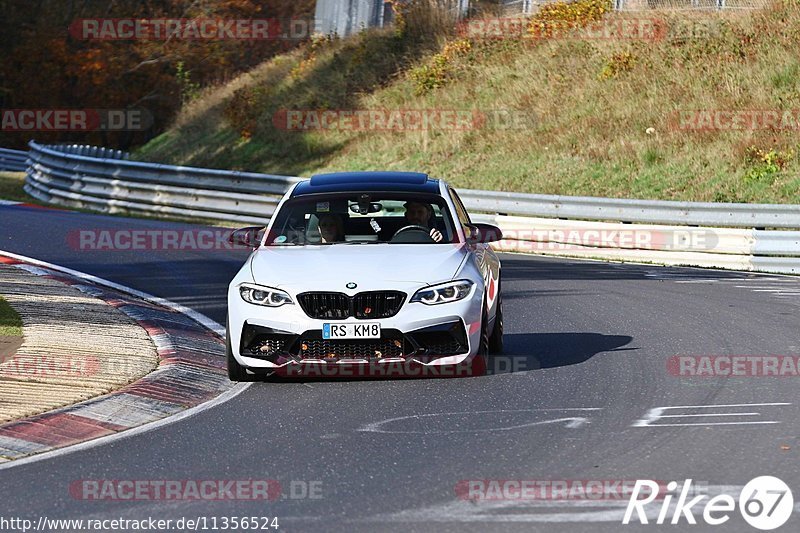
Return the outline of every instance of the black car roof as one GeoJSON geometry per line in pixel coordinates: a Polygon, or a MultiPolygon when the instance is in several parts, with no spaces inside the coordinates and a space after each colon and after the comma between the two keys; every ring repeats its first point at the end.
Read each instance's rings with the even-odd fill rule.
{"type": "Polygon", "coordinates": [[[410,172],[342,172],[316,175],[310,179],[299,183],[293,191],[292,197],[296,197],[310,194],[357,191],[372,192],[405,192],[429,194],[439,194],[439,180],[430,178],[427,174],[410,172]]]}

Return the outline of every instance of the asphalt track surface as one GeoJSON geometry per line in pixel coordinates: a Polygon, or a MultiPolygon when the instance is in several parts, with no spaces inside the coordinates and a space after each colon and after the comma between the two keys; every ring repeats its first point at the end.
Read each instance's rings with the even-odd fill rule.
{"type": "MultiPolygon", "coordinates": [[[[282,531],[677,531],[755,531],[736,512],[723,526],[622,526],[620,502],[465,502],[455,494],[460,480],[699,480],[711,487],[739,487],[759,475],[777,475],[793,488],[796,502],[800,500],[798,377],[680,378],[667,371],[667,360],[674,355],[800,354],[800,282],[790,278],[683,268],[613,264],[516,255],[502,255],[506,322],[505,353],[494,374],[476,378],[287,383],[256,383],[234,399],[191,418],[103,446],[0,471],[0,516],[29,518],[156,518],[257,516],[279,517],[282,531]],[[69,485],[80,479],[141,480],[279,480],[286,496],[273,502],[227,501],[86,501],[70,496],[69,485]],[[651,408],[689,406],[662,412],[676,415],[641,426],[651,408]],[[321,498],[302,498],[304,481],[317,489],[321,498]]],[[[224,323],[226,285],[246,257],[241,252],[159,251],[83,251],[70,246],[66,235],[75,230],[183,228],[187,225],[21,207],[0,207],[0,248],[65,266],[170,299],[224,323]]],[[[798,503],[783,531],[797,531],[800,515],[798,503]]]]}

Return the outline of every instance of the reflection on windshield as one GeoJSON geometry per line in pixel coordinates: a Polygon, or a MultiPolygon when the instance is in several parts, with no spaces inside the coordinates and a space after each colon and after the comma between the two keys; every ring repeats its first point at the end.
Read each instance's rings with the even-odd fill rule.
{"type": "Polygon", "coordinates": [[[328,198],[315,196],[313,200],[301,198],[286,202],[275,216],[275,221],[270,230],[266,244],[270,246],[382,244],[432,244],[457,242],[457,237],[450,214],[442,198],[438,196],[427,195],[420,197],[393,197],[362,194],[351,196],[332,196],[328,198]]]}

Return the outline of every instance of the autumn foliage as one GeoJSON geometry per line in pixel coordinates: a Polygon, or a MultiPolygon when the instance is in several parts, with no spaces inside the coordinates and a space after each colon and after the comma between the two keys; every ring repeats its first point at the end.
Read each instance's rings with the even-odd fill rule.
{"type": "Polygon", "coordinates": [[[204,87],[223,83],[268,58],[300,44],[302,39],[224,40],[92,40],[74,38],[69,29],[76,20],[93,18],[120,19],[178,18],[183,19],[311,19],[315,0],[121,0],[113,1],[45,0],[0,0],[4,27],[0,34],[0,109],[145,109],[153,118],[153,124],[145,131],[112,132],[41,132],[13,133],[0,131],[0,146],[21,148],[32,138],[46,142],[72,142],[110,146],[126,149],[144,142],[168,127],[181,105],[201,92],[204,87]]]}

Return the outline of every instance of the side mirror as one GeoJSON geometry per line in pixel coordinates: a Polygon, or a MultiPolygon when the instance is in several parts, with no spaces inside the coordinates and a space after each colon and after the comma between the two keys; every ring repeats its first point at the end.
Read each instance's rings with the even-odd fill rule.
{"type": "Polygon", "coordinates": [[[472,244],[486,244],[499,241],[503,239],[502,231],[497,227],[489,224],[479,223],[467,225],[467,241],[472,244]]]}
{"type": "Polygon", "coordinates": [[[234,230],[229,237],[229,242],[236,246],[241,246],[253,249],[258,248],[260,245],[261,237],[263,236],[263,232],[266,228],[263,226],[251,226],[234,230]]]}

